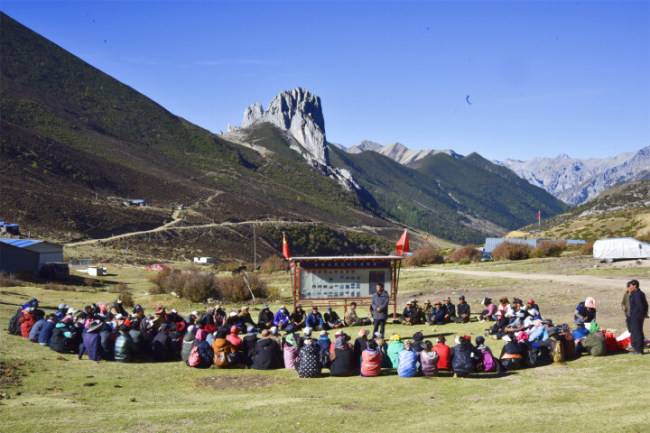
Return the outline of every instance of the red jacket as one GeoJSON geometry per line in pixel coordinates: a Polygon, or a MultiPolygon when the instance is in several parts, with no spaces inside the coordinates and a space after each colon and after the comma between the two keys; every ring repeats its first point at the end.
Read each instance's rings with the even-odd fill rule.
{"type": "Polygon", "coordinates": [[[437,365],[439,370],[451,370],[451,358],[450,354],[451,352],[451,348],[443,343],[439,343],[432,348],[439,356],[438,364],[437,365]]]}
{"type": "Polygon", "coordinates": [[[36,321],[35,316],[25,311],[23,315],[20,319],[21,325],[21,333],[23,337],[28,338],[31,330],[34,325],[36,321]]]}

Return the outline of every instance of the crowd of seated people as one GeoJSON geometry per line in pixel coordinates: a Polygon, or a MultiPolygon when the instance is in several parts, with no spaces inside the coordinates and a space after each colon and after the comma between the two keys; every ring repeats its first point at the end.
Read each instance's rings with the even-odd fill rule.
{"type": "MultiPolygon", "coordinates": [[[[118,299],[112,305],[92,304],[79,311],[62,303],[54,313],[45,315],[35,298],[20,307],[9,323],[9,331],[61,353],[75,353],[80,360],[86,355],[91,361],[150,362],[183,361],[189,366],[200,368],[248,368],[262,370],[285,368],[296,371],[300,378],[322,377],[322,369],[329,369],[329,376],[352,376],[375,377],[386,373],[386,369],[395,370],[400,377],[435,376],[441,371],[461,378],[477,372],[498,372],[560,361],[582,353],[597,356],[626,345],[597,327],[595,300],[588,298],[577,306],[574,319],[575,329],[570,331],[567,326],[555,326],[551,320],[542,318],[538,305],[531,299],[526,303],[515,297],[512,303],[504,296],[496,306],[489,298],[484,299],[480,320],[493,322],[486,335],[505,342],[499,356],[494,356],[481,334],[473,342],[470,335],[457,336],[454,347],[447,346],[444,335],[439,335],[434,342],[426,339],[422,332],[415,332],[411,339],[404,339],[397,332],[387,339],[380,333],[371,334],[366,328],[361,328],[355,340],[343,330],[346,325],[368,323],[347,313],[342,321],[330,306],[323,317],[314,305],[307,314],[299,303],[291,314],[284,305],[274,314],[268,305],[262,306],[256,323],[245,305],[238,311],[226,312],[221,306],[211,307],[202,315],[195,311],[183,318],[174,308],[169,312],[161,305],[148,315],[141,305],[135,305],[129,315],[118,299]],[[332,340],[328,331],[335,332],[332,340]]],[[[452,305],[450,298],[419,308],[414,299],[408,302],[401,317],[405,325],[423,324],[464,323],[469,321],[470,307],[461,295],[457,306],[452,305]]]]}

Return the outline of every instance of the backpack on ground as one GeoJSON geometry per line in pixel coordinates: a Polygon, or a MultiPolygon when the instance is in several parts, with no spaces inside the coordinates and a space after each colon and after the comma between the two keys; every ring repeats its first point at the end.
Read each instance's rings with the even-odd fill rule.
{"type": "Polygon", "coordinates": [[[197,344],[193,344],[190,354],[187,361],[187,365],[191,367],[197,367],[200,365],[201,359],[198,350],[199,345],[197,344]]]}
{"type": "Polygon", "coordinates": [[[208,342],[204,341],[197,345],[197,350],[200,360],[198,368],[209,368],[213,364],[214,360],[214,352],[211,345],[208,342]]]}
{"type": "Polygon", "coordinates": [[[526,355],[524,358],[524,362],[527,367],[532,368],[536,367],[538,364],[538,356],[539,358],[538,349],[536,348],[532,346],[528,347],[526,351],[526,355]]]}
{"type": "Polygon", "coordinates": [[[482,371],[484,372],[488,372],[497,371],[497,365],[490,351],[488,350],[481,350],[482,358],[482,367],[483,365],[482,371]]]}
{"type": "Polygon", "coordinates": [[[17,312],[12,316],[9,322],[8,331],[10,334],[15,335],[21,335],[21,328],[20,319],[23,315],[22,310],[20,307],[17,312]]]}
{"type": "Polygon", "coordinates": [[[226,346],[220,346],[216,352],[213,351],[213,362],[216,367],[220,368],[224,368],[229,366],[231,362],[230,363],[231,356],[230,358],[223,348],[226,346]]]}
{"type": "Polygon", "coordinates": [[[564,362],[565,360],[564,344],[559,336],[553,336],[549,338],[553,342],[552,347],[551,355],[553,362],[564,362]]]}
{"type": "Polygon", "coordinates": [[[564,348],[564,359],[567,360],[575,358],[576,354],[575,345],[575,341],[571,332],[565,332],[560,334],[560,338],[563,344],[564,348]]]}

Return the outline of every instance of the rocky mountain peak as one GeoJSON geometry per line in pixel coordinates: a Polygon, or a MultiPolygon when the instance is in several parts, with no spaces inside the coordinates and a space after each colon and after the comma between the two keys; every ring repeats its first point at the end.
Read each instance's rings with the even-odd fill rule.
{"type": "Polygon", "coordinates": [[[303,88],[296,88],[289,91],[283,91],[270,102],[268,109],[264,110],[262,104],[258,102],[249,106],[244,113],[241,128],[246,128],[258,123],[268,122],[290,133],[302,148],[299,152],[310,162],[320,165],[328,165],[329,161],[327,152],[325,132],[325,125],[320,98],[303,88]]]}
{"type": "Polygon", "coordinates": [[[313,168],[320,170],[324,175],[334,178],[347,190],[361,189],[347,170],[335,168],[330,165],[325,133],[325,125],[320,98],[303,88],[296,88],[289,91],[283,91],[270,102],[267,110],[258,102],[249,106],[244,113],[241,127],[228,127],[229,134],[261,123],[269,123],[284,131],[287,135],[289,147],[303,156],[313,168]]]}

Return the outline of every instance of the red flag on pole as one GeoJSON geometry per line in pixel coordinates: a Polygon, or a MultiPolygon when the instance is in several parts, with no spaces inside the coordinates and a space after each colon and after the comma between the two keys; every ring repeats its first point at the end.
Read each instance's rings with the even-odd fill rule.
{"type": "Polygon", "coordinates": [[[541,212],[539,209],[537,214],[538,222],[541,221],[541,212]]]}
{"type": "Polygon", "coordinates": [[[428,233],[425,237],[425,243],[428,243],[428,233]]]}
{"type": "Polygon", "coordinates": [[[286,239],[285,234],[283,231],[282,246],[282,252],[285,259],[289,260],[290,258],[290,254],[288,245],[286,239]]]}
{"type": "Polygon", "coordinates": [[[398,255],[402,255],[405,253],[410,252],[410,249],[407,231],[405,228],[404,232],[398,241],[396,245],[396,248],[398,255]]]}

